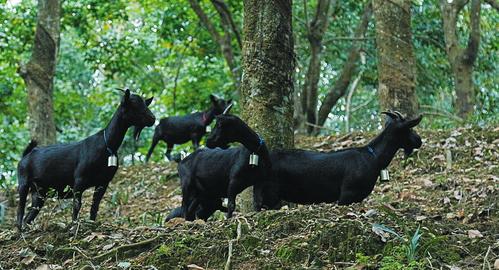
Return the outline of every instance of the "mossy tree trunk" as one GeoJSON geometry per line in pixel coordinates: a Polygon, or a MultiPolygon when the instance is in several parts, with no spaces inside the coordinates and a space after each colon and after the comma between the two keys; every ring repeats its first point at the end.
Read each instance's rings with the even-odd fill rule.
{"type": "Polygon", "coordinates": [[[30,133],[32,138],[42,145],[52,144],[56,142],[56,129],[53,112],[53,83],[56,69],[57,57],[60,40],[60,4],[59,0],[38,0],[38,15],[35,33],[35,39],[31,57],[29,61],[26,65],[21,65],[19,72],[25,82],[28,94],[29,120],[30,133]]]}
{"type": "Polygon", "coordinates": [[[468,2],[465,0],[459,0],[453,1],[441,0],[440,5],[442,16],[447,55],[449,61],[453,72],[456,95],[456,99],[454,105],[460,118],[465,118],[473,112],[473,107],[475,103],[475,86],[473,80],[473,67],[477,57],[480,40],[480,13],[481,9],[480,0],[472,0],[470,14],[470,33],[465,47],[460,45],[457,33],[457,20],[459,14],[468,2]]]}
{"type": "MultiPolygon", "coordinates": [[[[243,51],[243,72],[241,90],[242,117],[249,125],[265,139],[266,144],[269,149],[284,148],[291,148],[293,144],[293,80],[294,64],[293,37],[291,20],[292,16],[291,0],[271,0],[267,1],[253,0],[244,0],[243,51]]],[[[241,194],[241,210],[246,211],[252,210],[252,190],[248,189],[241,194]]]]}
{"type": "Polygon", "coordinates": [[[410,117],[416,115],[418,111],[418,103],[415,90],[416,82],[416,63],[413,49],[411,27],[411,0],[395,0],[391,1],[381,0],[373,0],[373,7],[376,26],[377,59],[378,77],[379,82],[378,87],[378,92],[380,104],[382,110],[396,110],[410,117]]]}

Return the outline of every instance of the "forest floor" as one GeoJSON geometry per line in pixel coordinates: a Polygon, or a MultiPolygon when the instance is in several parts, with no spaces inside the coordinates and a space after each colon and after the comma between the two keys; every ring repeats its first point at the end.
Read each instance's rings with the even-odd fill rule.
{"type": "MultiPolygon", "coordinates": [[[[228,263],[234,269],[499,269],[499,127],[486,129],[465,128],[448,131],[419,131],[424,145],[407,160],[399,153],[389,167],[391,179],[387,182],[378,182],[372,194],[361,203],[348,206],[324,204],[310,206],[286,207],[280,210],[246,214],[236,213],[234,218],[227,220],[218,211],[210,221],[186,222],[182,219],[175,219],[167,223],[162,222],[170,209],[180,205],[181,201],[176,163],[159,163],[121,168],[109,188],[102,203],[97,222],[88,221],[91,191],[85,193],[81,222],[71,224],[71,200],[49,200],[32,226],[20,235],[13,227],[15,204],[8,208],[6,222],[0,225],[0,269],[224,269],[228,263]],[[448,164],[447,155],[450,150],[452,163],[448,164]]],[[[353,134],[346,136],[310,137],[297,137],[296,147],[326,151],[365,144],[374,134],[353,134]]],[[[0,201],[7,199],[5,194],[0,196],[0,201]]]]}

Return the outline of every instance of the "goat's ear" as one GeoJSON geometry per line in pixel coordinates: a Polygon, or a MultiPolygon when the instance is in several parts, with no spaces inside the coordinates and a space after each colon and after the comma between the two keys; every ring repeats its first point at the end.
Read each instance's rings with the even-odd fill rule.
{"type": "Polygon", "coordinates": [[[408,128],[412,128],[419,124],[421,121],[423,117],[421,114],[419,117],[418,115],[418,117],[408,121],[407,120],[404,124],[403,122],[403,127],[408,128]]]}
{"type": "Polygon", "coordinates": [[[233,107],[233,103],[230,103],[225,109],[222,114],[224,114],[224,115],[229,113],[232,107],[233,107]]]}
{"type": "Polygon", "coordinates": [[[216,96],[212,94],[211,93],[209,97],[211,101],[212,101],[215,105],[218,100],[216,96]]]}
{"type": "Polygon", "coordinates": [[[127,88],[124,92],[123,100],[123,104],[126,105],[128,105],[130,98],[130,90],[128,89],[127,88]]]}
{"type": "Polygon", "coordinates": [[[154,97],[152,97],[150,98],[145,100],[145,103],[148,107],[152,102],[154,97]]]}

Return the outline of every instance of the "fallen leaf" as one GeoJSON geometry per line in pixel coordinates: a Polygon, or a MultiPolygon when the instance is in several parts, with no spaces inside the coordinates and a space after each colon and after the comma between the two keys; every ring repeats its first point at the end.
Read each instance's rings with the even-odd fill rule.
{"type": "Polygon", "coordinates": [[[105,251],[109,250],[116,244],[114,243],[110,243],[112,244],[105,245],[102,249],[105,251]]]}
{"type": "Polygon", "coordinates": [[[62,266],[55,264],[41,264],[43,265],[39,265],[36,269],[37,270],[54,270],[63,269],[62,266]]]}
{"type": "Polygon", "coordinates": [[[123,269],[128,269],[131,265],[131,263],[126,261],[123,261],[118,263],[118,267],[119,267],[123,269]]]}
{"type": "Polygon", "coordinates": [[[496,259],[494,265],[494,269],[498,270],[499,268],[499,259],[496,259]]]}
{"type": "Polygon", "coordinates": [[[36,256],[37,255],[31,254],[33,255],[29,255],[25,257],[21,260],[21,264],[22,263],[26,265],[27,265],[31,264],[36,256]]]}
{"type": "Polygon", "coordinates": [[[477,238],[482,238],[483,236],[480,231],[476,230],[468,230],[468,237],[472,239],[477,238]]]}
{"type": "Polygon", "coordinates": [[[423,215],[418,215],[420,216],[416,216],[416,221],[421,221],[427,219],[427,217],[423,215]]]}
{"type": "Polygon", "coordinates": [[[200,270],[204,270],[204,268],[199,266],[195,264],[191,264],[187,265],[188,270],[189,269],[200,270]]]}
{"type": "Polygon", "coordinates": [[[375,216],[377,214],[377,210],[375,209],[370,209],[365,213],[363,215],[364,217],[368,217],[375,216]]]}

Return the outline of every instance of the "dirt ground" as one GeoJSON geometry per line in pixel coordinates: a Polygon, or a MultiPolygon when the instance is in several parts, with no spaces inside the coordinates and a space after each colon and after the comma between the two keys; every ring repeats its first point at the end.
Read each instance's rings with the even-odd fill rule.
{"type": "MultiPolygon", "coordinates": [[[[255,269],[499,269],[499,221],[498,210],[499,188],[499,128],[482,129],[474,127],[445,131],[418,131],[423,139],[423,147],[406,160],[400,152],[389,166],[391,180],[387,182],[378,182],[372,194],[361,203],[348,206],[325,204],[306,206],[288,207],[278,210],[246,214],[236,213],[234,218],[227,221],[219,211],[208,221],[185,222],[182,218],[163,223],[170,209],[180,205],[181,199],[175,163],[159,163],[120,168],[102,201],[97,223],[88,221],[91,193],[86,191],[79,223],[71,223],[71,200],[48,200],[34,224],[20,235],[14,228],[15,203],[7,208],[7,221],[0,225],[0,269],[255,269]]],[[[300,148],[327,151],[366,144],[375,134],[354,134],[345,136],[313,137],[298,137],[295,145],[300,148]]]]}

